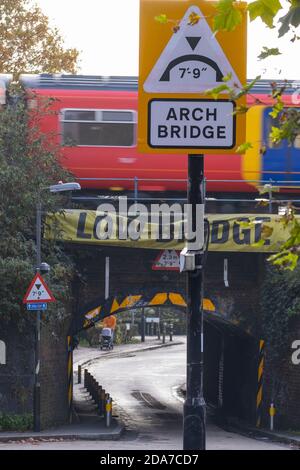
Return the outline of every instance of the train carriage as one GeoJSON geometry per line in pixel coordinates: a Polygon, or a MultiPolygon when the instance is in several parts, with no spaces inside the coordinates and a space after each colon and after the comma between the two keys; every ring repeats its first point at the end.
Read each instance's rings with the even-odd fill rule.
{"type": "MultiPolygon", "coordinates": [[[[59,75],[42,74],[34,76],[22,75],[21,82],[28,94],[30,105],[43,97],[54,99],[52,107],[56,112],[46,116],[42,123],[42,130],[50,135],[54,133],[62,149],[62,163],[78,180],[84,190],[115,192],[123,194],[134,189],[137,185],[140,192],[159,194],[182,193],[186,191],[187,157],[175,154],[142,154],[138,152],[136,142],[138,96],[137,89],[137,77],[110,77],[59,75]]],[[[266,182],[271,182],[280,188],[281,194],[298,193],[300,178],[300,136],[290,146],[285,140],[276,146],[269,140],[270,126],[275,125],[269,113],[272,105],[270,81],[264,80],[256,84],[248,98],[250,109],[247,114],[247,138],[254,146],[244,155],[209,155],[205,157],[205,172],[208,194],[224,197],[229,194],[241,195],[247,193],[253,194],[266,182]],[[263,146],[266,152],[260,152],[263,146]]],[[[283,95],[283,100],[286,106],[297,106],[295,89],[287,85],[283,95]]]]}

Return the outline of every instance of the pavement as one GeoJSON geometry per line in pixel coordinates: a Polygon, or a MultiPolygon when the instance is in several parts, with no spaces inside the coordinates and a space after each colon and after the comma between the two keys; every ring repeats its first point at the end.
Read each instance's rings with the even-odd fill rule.
{"type": "MultiPolygon", "coordinates": [[[[61,441],[104,441],[108,440],[115,441],[119,440],[122,436],[124,432],[124,425],[117,415],[115,410],[113,414],[112,424],[110,428],[105,427],[104,421],[97,413],[96,406],[84,388],[82,384],[78,384],[78,377],[77,370],[79,363],[84,368],[93,369],[93,365],[98,363],[97,359],[103,360],[115,357],[121,360],[143,351],[151,351],[160,348],[181,345],[184,343],[183,338],[175,336],[171,343],[168,337],[165,344],[156,338],[152,337],[146,337],[145,343],[127,344],[118,346],[112,351],[100,351],[99,348],[86,348],[80,347],[74,351],[74,402],[75,410],[73,424],[68,424],[36,433],[32,431],[26,432],[0,432],[0,442],[5,443],[12,442],[27,443],[34,446],[54,442],[59,443],[61,441]]],[[[293,448],[300,448],[300,433],[277,431],[272,432],[266,429],[259,429],[250,427],[232,420],[220,426],[229,433],[235,433],[248,438],[253,438],[262,441],[271,441],[290,445],[293,448]]],[[[220,428],[213,429],[214,434],[222,432],[220,428]]],[[[124,446],[130,443],[125,441],[124,446]]],[[[119,409],[116,406],[113,410],[119,409]]]]}
{"type": "Polygon", "coordinates": [[[40,432],[29,431],[23,432],[5,431],[0,433],[0,442],[5,442],[22,441],[27,442],[48,441],[57,442],[65,440],[86,440],[90,441],[99,440],[115,440],[119,439],[124,431],[124,424],[113,415],[112,422],[109,428],[105,427],[104,419],[97,414],[96,406],[85,389],[82,384],[78,384],[78,374],[77,370],[79,363],[82,367],[82,369],[87,368],[94,360],[125,356],[130,353],[135,354],[142,351],[174,346],[182,343],[179,337],[174,336],[171,343],[167,337],[164,345],[161,340],[159,340],[155,337],[146,337],[144,343],[139,342],[132,344],[117,345],[113,351],[100,351],[99,348],[91,348],[79,347],[74,352],[73,362],[74,364],[74,378],[73,397],[74,409],[73,423],[59,426],[55,428],[44,430],[40,432]]]}
{"type": "Polygon", "coordinates": [[[268,439],[274,442],[288,444],[300,449],[300,432],[284,431],[276,430],[272,431],[268,429],[264,428],[258,428],[250,426],[245,423],[241,423],[233,419],[227,419],[225,424],[220,424],[223,429],[230,432],[235,432],[245,436],[252,437],[256,439],[268,439]]]}

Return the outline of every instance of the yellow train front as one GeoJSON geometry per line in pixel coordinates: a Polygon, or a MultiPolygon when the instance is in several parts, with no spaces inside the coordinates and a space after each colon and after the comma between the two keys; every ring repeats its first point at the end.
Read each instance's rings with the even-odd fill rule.
{"type": "MultiPolygon", "coordinates": [[[[243,179],[249,183],[254,188],[258,190],[266,184],[270,183],[277,188],[277,190],[281,196],[285,194],[290,197],[293,194],[299,194],[300,188],[300,133],[291,144],[286,140],[282,140],[279,144],[274,144],[270,138],[270,132],[273,126],[277,127],[279,124],[279,118],[273,119],[270,115],[274,101],[270,95],[270,82],[259,82],[255,87],[255,94],[248,97],[250,108],[247,114],[247,142],[251,143],[253,147],[246,152],[242,159],[242,173],[243,179]]],[[[300,107],[300,82],[298,89],[296,84],[286,85],[282,81],[279,86],[286,86],[282,96],[285,107],[300,107]]],[[[299,121],[300,119],[300,108],[299,110],[299,121]]]]}

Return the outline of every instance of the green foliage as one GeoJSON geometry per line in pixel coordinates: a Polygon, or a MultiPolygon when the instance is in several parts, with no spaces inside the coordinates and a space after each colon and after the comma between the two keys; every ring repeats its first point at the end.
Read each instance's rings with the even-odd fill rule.
{"type": "Polygon", "coordinates": [[[299,26],[300,22],[300,1],[298,0],[292,0],[289,2],[291,6],[287,14],[285,15],[281,18],[278,20],[281,22],[281,26],[279,29],[278,34],[279,32],[279,37],[281,37],[290,31],[291,27],[292,26],[296,28],[299,26]]]}
{"type": "Polygon", "coordinates": [[[298,264],[293,271],[285,271],[272,266],[268,267],[266,276],[262,288],[261,305],[263,325],[263,336],[266,340],[268,344],[268,352],[273,358],[278,359],[284,356],[284,353],[290,348],[289,337],[289,322],[291,318],[300,315],[300,267],[298,264]]]}
{"type": "Polygon", "coordinates": [[[262,52],[259,54],[258,59],[262,60],[268,58],[266,57],[275,56],[281,55],[281,53],[278,48],[269,48],[265,46],[263,46],[262,52]]]}
{"type": "Polygon", "coordinates": [[[274,119],[276,119],[283,110],[284,108],[284,104],[281,98],[281,94],[277,99],[277,103],[273,106],[272,111],[268,114],[274,119]]]}
{"type": "Polygon", "coordinates": [[[210,95],[216,100],[218,99],[220,93],[221,93],[224,91],[230,93],[230,88],[226,83],[219,85],[218,86],[211,89],[206,90],[205,93],[205,94],[210,95]]]}
{"type": "Polygon", "coordinates": [[[274,18],[278,12],[282,7],[279,0],[256,0],[248,5],[249,12],[251,21],[255,20],[256,18],[260,17],[263,22],[272,29],[274,18]]]}
{"type": "Polygon", "coordinates": [[[31,430],[33,427],[33,417],[31,414],[15,415],[0,413],[0,431],[22,431],[20,432],[31,430]]]}
{"type": "Polygon", "coordinates": [[[216,10],[217,8],[217,13],[214,17],[214,21],[213,26],[214,31],[221,31],[225,30],[228,31],[232,31],[241,23],[242,19],[242,14],[240,10],[235,6],[235,2],[232,0],[220,0],[217,5],[216,10]]]}
{"type": "Polygon", "coordinates": [[[159,14],[161,15],[155,16],[154,20],[155,18],[155,22],[156,21],[162,24],[166,24],[168,21],[167,15],[163,14],[159,14]]]}
{"type": "Polygon", "coordinates": [[[252,147],[253,149],[253,146],[251,142],[246,142],[242,144],[237,148],[236,153],[239,154],[245,154],[247,150],[251,149],[252,147]]]}
{"type": "MultiPolygon", "coordinates": [[[[65,198],[60,198],[43,189],[61,180],[67,180],[69,176],[60,166],[58,162],[58,150],[51,137],[41,134],[38,126],[42,113],[49,113],[48,104],[40,104],[38,110],[29,112],[26,108],[23,100],[19,99],[16,104],[10,104],[0,112],[0,229],[1,233],[0,244],[0,303],[1,321],[14,321],[19,328],[34,317],[26,312],[21,302],[35,270],[35,221],[37,200],[41,198],[44,212],[54,210],[59,206],[65,206],[65,198]]],[[[72,264],[61,248],[53,242],[43,241],[42,246],[42,260],[48,262],[51,267],[51,272],[47,276],[47,280],[57,300],[55,306],[51,306],[45,316],[46,322],[51,319],[56,320],[65,316],[70,297],[69,285],[73,274],[72,264]]]]}
{"type": "MultiPolygon", "coordinates": [[[[284,139],[286,139],[291,146],[296,138],[300,133],[300,112],[295,108],[286,108],[282,113],[280,119],[279,126],[272,126],[270,134],[270,137],[273,143],[278,143],[284,139]]],[[[281,103],[277,104],[272,112],[272,116],[277,116],[283,107],[281,107],[281,103]]]]}
{"type": "MultiPolygon", "coordinates": [[[[214,18],[214,30],[220,30],[233,31],[241,22],[242,17],[238,6],[238,2],[231,0],[219,0],[216,6],[217,12],[214,18]]],[[[270,28],[274,28],[274,20],[277,14],[287,6],[283,6],[279,0],[256,0],[249,3],[247,7],[250,16],[250,20],[253,21],[259,18],[270,28]]],[[[278,31],[279,37],[280,37],[289,32],[292,27],[297,28],[300,23],[300,0],[289,0],[288,2],[290,5],[285,15],[279,19],[281,25],[278,31]]],[[[292,42],[299,38],[295,34],[292,42]]],[[[276,52],[266,55],[278,55],[276,52]]],[[[263,57],[258,57],[264,58],[265,53],[263,52],[263,57]]]]}

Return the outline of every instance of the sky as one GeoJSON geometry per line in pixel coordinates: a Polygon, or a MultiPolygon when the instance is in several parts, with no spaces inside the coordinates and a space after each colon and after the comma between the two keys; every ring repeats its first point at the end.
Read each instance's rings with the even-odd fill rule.
{"type": "MultiPolygon", "coordinates": [[[[76,47],[80,52],[80,68],[79,73],[106,76],[113,75],[138,76],[139,36],[139,0],[36,0],[36,2],[50,19],[53,26],[57,26],[65,40],[65,46],[70,47],[76,47]]],[[[287,38],[278,39],[276,30],[269,29],[258,19],[249,25],[248,32],[248,78],[253,78],[258,75],[262,74],[263,78],[299,79],[300,73],[300,60],[294,57],[300,57],[300,41],[292,43],[287,38]],[[262,50],[262,46],[278,47],[283,55],[262,61],[258,61],[257,57],[262,50]]]]}

